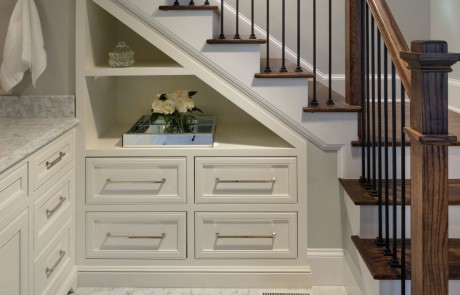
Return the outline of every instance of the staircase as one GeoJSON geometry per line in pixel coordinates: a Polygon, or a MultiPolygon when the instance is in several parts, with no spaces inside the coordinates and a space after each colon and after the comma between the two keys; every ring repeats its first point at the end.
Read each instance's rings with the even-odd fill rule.
{"type": "MultiPolygon", "coordinates": [[[[204,67],[223,80],[241,95],[249,97],[250,101],[237,101],[241,108],[246,103],[255,104],[259,108],[269,112],[308,140],[310,155],[335,153],[331,160],[335,180],[332,184],[333,188],[320,188],[309,182],[309,207],[321,210],[317,194],[325,194],[335,199],[334,212],[340,216],[330,216],[331,224],[326,224],[329,218],[310,210],[313,217],[309,219],[309,239],[313,240],[323,234],[321,229],[341,227],[340,236],[331,240],[329,248],[337,250],[340,263],[327,264],[325,258],[334,257],[325,255],[329,250],[311,258],[314,280],[316,265],[318,270],[317,282],[327,284],[336,283],[347,286],[350,295],[361,294],[383,295],[400,294],[401,283],[410,290],[410,281],[401,282],[401,269],[389,266],[388,259],[380,254],[382,248],[374,243],[378,230],[378,210],[376,198],[371,196],[358,179],[360,175],[361,149],[367,144],[358,138],[357,121],[362,110],[361,102],[355,102],[332,90],[333,106],[326,103],[328,88],[317,81],[315,74],[304,67],[301,72],[295,61],[281,58],[282,52],[277,51],[274,57],[267,57],[264,51],[271,47],[262,36],[249,39],[251,27],[247,24],[241,26],[241,36],[249,36],[234,40],[233,34],[223,34],[220,12],[229,13],[228,8],[222,10],[222,2],[212,3],[218,5],[188,5],[188,1],[183,1],[178,5],[166,1],[120,0],[93,0],[119,19],[123,19],[127,15],[147,24],[192,56],[190,63],[198,67],[204,67]],[[313,103],[313,88],[317,93],[319,104],[313,103]],[[328,276],[328,273],[340,273],[339,277],[328,276]],[[340,177],[340,187],[336,179],[340,177]],[[336,270],[341,263],[343,268],[336,270]]],[[[450,294],[460,293],[460,285],[457,281],[460,277],[460,269],[456,263],[460,258],[460,213],[460,179],[460,169],[450,164],[449,199],[449,263],[450,294]]],[[[451,112],[449,119],[449,129],[460,136],[460,115],[451,112]]],[[[460,147],[449,147],[450,163],[458,163],[460,159],[460,147]]],[[[410,192],[408,188],[404,206],[409,210],[411,205],[410,192]]],[[[410,240],[406,254],[407,267],[410,268],[410,240]]],[[[406,234],[410,236],[410,212],[408,212],[406,234]]],[[[312,242],[311,248],[320,249],[329,247],[312,242]]],[[[401,194],[396,194],[399,214],[401,207],[401,194]]],[[[249,114],[262,121],[262,114],[249,114]]],[[[410,163],[409,148],[403,147],[409,153],[405,162],[410,163]]],[[[315,168],[309,164],[309,173],[315,173],[315,168]]],[[[405,277],[410,280],[412,272],[406,271],[405,277]]],[[[319,180],[324,173],[320,172],[313,180],[319,180]]],[[[228,94],[229,89],[215,89],[228,94]]],[[[402,154],[399,146],[396,156],[402,154]]],[[[401,145],[400,139],[392,144],[401,145]]],[[[394,235],[391,228],[388,235],[394,235]]],[[[453,145],[460,146],[457,140],[453,145]]],[[[230,101],[233,95],[227,95],[230,101]]]]}

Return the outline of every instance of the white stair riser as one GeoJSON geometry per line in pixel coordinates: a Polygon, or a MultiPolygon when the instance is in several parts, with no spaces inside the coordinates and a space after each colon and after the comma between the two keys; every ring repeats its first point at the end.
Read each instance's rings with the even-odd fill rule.
{"type": "MultiPolygon", "coordinates": [[[[359,206],[360,222],[360,228],[357,234],[362,238],[376,238],[378,231],[378,206],[359,206]]],[[[452,205],[449,208],[449,238],[460,238],[460,206],[452,205]]],[[[411,210],[410,206],[406,206],[406,238],[409,237],[411,232],[410,227],[411,210]]],[[[393,207],[390,206],[389,216],[390,224],[390,238],[393,238],[393,207]]],[[[397,207],[398,224],[397,237],[400,238],[401,228],[400,230],[401,207],[399,204],[397,207]]],[[[383,222],[385,222],[385,210],[383,207],[383,222]]]]}
{"type": "MultiPolygon", "coordinates": [[[[460,178],[460,165],[457,163],[460,163],[460,146],[451,146],[448,150],[449,162],[448,171],[449,179],[456,179],[460,178]]],[[[349,159],[350,162],[344,174],[343,178],[355,178],[361,174],[361,147],[353,147],[352,152],[355,156],[349,159]]],[[[410,157],[411,159],[410,147],[405,147],[406,155],[406,179],[410,179],[411,174],[410,169],[410,157]]],[[[396,161],[398,169],[397,172],[397,178],[400,179],[401,177],[400,169],[401,157],[401,148],[397,146],[396,153],[396,161]]],[[[393,167],[391,158],[392,156],[392,148],[390,147],[388,152],[389,156],[389,178],[392,178],[392,167],[393,167]]],[[[382,148],[382,160],[384,156],[384,151],[382,148]]],[[[378,157],[378,149],[376,149],[376,154],[378,157]]],[[[382,175],[384,174],[384,170],[382,170],[382,175]]],[[[367,154],[367,148],[366,151],[367,154]]],[[[372,148],[371,151],[372,154],[372,148]]]]}

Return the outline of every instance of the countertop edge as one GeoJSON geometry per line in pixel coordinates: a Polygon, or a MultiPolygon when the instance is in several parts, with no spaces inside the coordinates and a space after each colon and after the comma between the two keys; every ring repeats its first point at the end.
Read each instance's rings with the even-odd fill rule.
{"type": "Polygon", "coordinates": [[[5,158],[0,159],[0,175],[6,171],[25,159],[33,154],[40,149],[60,136],[78,125],[79,120],[75,118],[57,118],[54,120],[58,120],[62,123],[58,125],[60,126],[50,128],[46,133],[41,134],[29,141],[24,145],[12,152],[5,158]]]}

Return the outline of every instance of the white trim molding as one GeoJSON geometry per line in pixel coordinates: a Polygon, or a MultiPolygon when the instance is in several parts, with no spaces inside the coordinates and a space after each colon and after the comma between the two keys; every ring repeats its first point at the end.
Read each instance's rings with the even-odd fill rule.
{"type": "Polygon", "coordinates": [[[454,111],[452,112],[460,113],[460,80],[450,78],[449,80],[448,78],[449,92],[449,103],[448,101],[449,106],[449,110],[454,111]]]}

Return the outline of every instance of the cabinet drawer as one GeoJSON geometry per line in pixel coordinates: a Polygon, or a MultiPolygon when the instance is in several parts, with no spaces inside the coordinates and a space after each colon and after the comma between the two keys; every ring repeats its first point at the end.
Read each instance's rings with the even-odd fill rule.
{"type": "Polygon", "coordinates": [[[62,168],[73,160],[74,156],[74,134],[72,130],[69,134],[46,146],[31,158],[31,165],[33,188],[34,191],[62,168]]]}
{"type": "Polygon", "coordinates": [[[89,212],[87,215],[87,244],[86,255],[88,258],[155,259],[186,259],[186,213],[182,212],[176,213],[139,213],[107,212],[89,212]]]}
{"type": "Polygon", "coordinates": [[[111,158],[87,158],[87,204],[105,204],[109,203],[114,204],[151,203],[185,203],[186,179],[186,162],[185,158],[111,158]]]}
{"type": "Polygon", "coordinates": [[[196,159],[195,172],[195,199],[196,203],[297,203],[297,177],[296,158],[292,157],[280,158],[246,158],[242,157],[214,158],[207,158],[204,157],[196,159]]]}
{"type": "Polygon", "coordinates": [[[34,223],[34,249],[44,244],[49,238],[53,236],[61,229],[62,225],[59,221],[73,213],[69,209],[74,201],[74,176],[73,172],[69,172],[59,181],[34,202],[34,213],[33,217],[34,223]]]}
{"type": "Polygon", "coordinates": [[[198,212],[195,216],[195,250],[196,258],[281,258],[297,258],[297,213],[253,213],[249,212],[241,213],[224,213],[198,212]]]}
{"type": "Polygon", "coordinates": [[[69,219],[64,225],[63,227],[56,237],[35,260],[34,267],[34,294],[46,295],[51,294],[49,291],[55,284],[61,284],[60,280],[63,274],[67,273],[71,269],[72,254],[73,249],[71,246],[74,241],[72,239],[73,234],[72,219],[69,219]]]}
{"type": "Polygon", "coordinates": [[[12,209],[28,196],[28,185],[27,168],[27,164],[24,164],[19,167],[4,173],[0,177],[0,217],[5,215],[9,211],[12,209]]]}

